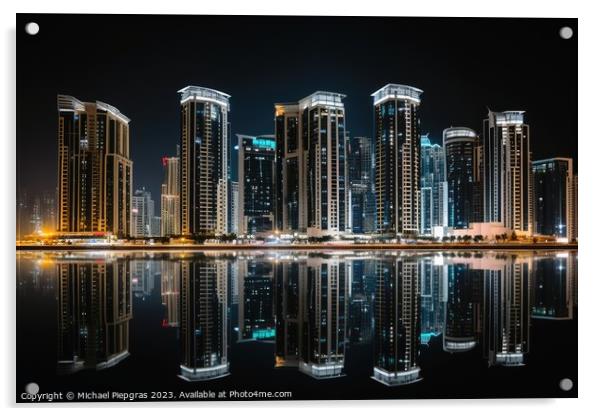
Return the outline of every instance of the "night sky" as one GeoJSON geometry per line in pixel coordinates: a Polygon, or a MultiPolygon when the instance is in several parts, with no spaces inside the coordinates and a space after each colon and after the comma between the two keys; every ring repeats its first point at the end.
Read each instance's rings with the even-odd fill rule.
{"type": "Polygon", "coordinates": [[[17,188],[32,194],[56,189],[57,138],[57,93],[71,95],[83,101],[104,101],[131,118],[131,153],[134,164],[134,187],[147,187],[159,202],[162,177],[161,156],[174,154],[179,140],[179,98],[176,90],[191,84],[217,89],[232,95],[230,117],[233,134],[273,134],[273,103],[296,101],[318,90],[344,93],[348,129],[352,136],[373,136],[372,101],[369,95],[387,83],[407,84],[424,90],[420,112],[422,131],[440,143],[442,130],[453,125],[473,128],[480,134],[487,107],[495,111],[524,110],[531,132],[533,160],[562,155],[577,158],[577,19],[465,19],[401,18],[182,16],[34,15],[19,14],[17,20],[17,188]],[[41,31],[34,37],[21,30],[28,21],[38,22],[41,31]],[[561,39],[557,31],[568,24],[576,33],[570,41],[561,39]]]}

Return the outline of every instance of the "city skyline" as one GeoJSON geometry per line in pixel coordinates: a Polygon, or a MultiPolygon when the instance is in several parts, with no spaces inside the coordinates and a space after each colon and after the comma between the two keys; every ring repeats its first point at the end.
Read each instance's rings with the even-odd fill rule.
{"type": "MultiPolygon", "coordinates": [[[[179,137],[178,104],[172,92],[186,85],[205,85],[232,94],[231,133],[262,134],[273,130],[272,110],[274,102],[306,96],[316,90],[339,91],[346,95],[346,128],[352,136],[373,137],[370,93],[388,82],[401,82],[425,90],[421,107],[421,133],[430,132],[433,142],[441,144],[441,131],[450,126],[463,125],[478,131],[487,107],[503,110],[526,109],[532,129],[533,160],[560,156],[573,158],[577,171],[576,109],[576,81],[572,86],[576,55],[572,41],[564,41],[557,36],[539,37],[544,33],[556,34],[558,27],[568,24],[576,27],[576,21],[569,19],[529,19],[512,22],[513,32],[505,30],[506,20],[477,19],[311,18],[317,30],[336,30],[349,40],[335,52],[336,62],[319,50],[312,52],[322,64],[319,71],[294,57],[283,72],[281,63],[272,71],[259,71],[257,65],[246,66],[244,75],[226,67],[234,58],[217,51],[224,59],[209,68],[194,60],[175,58],[170,61],[192,64],[184,66],[149,61],[142,55],[148,48],[135,52],[122,50],[109,42],[116,58],[126,64],[115,70],[107,63],[96,63],[86,66],[92,75],[103,73],[112,88],[82,82],[82,78],[53,55],[52,60],[58,67],[35,75],[25,64],[33,68],[50,58],[43,45],[82,25],[93,26],[98,23],[93,15],[73,21],[66,16],[54,15],[54,22],[69,21],[69,25],[47,24],[44,38],[24,38],[20,40],[36,50],[36,64],[29,65],[29,56],[20,61],[17,104],[18,111],[17,148],[18,189],[27,189],[30,194],[54,190],[52,175],[39,175],[44,171],[55,172],[56,147],[48,132],[57,130],[53,102],[58,91],[87,100],[98,99],[116,106],[133,120],[130,139],[135,170],[134,188],[146,187],[159,199],[162,173],[157,167],[161,157],[172,154],[179,137]],[[520,71],[502,63],[501,57],[487,57],[483,46],[502,38],[521,46],[513,51],[523,62],[520,71]],[[399,41],[407,58],[418,63],[416,68],[401,66],[400,58],[391,57],[388,65],[377,69],[370,64],[378,53],[385,53],[393,39],[408,39],[399,41]],[[569,113],[560,123],[547,121],[557,99],[566,102],[569,113]],[[550,56],[554,56],[553,67],[571,81],[560,90],[553,87],[550,56]],[[29,113],[24,107],[33,99],[37,102],[36,123],[29,123],[29,113]],[[486,70],[459,65],[470,62],[491,63],[486,70]],[[36,145],[40,151],[37,155],[24,150],[25,143],[36,145]],[[148,71],[139,72],[136,59],[148,62],[148,71]],[[368,30],[356,35],[352,27],[359,22],[368,30]],[[446,30],[446,42],[438,46],[440,30],[446,30]],[[250,87],[259,84],[262,94],[258,97],[250,87]],[[478,30],[479,37],[468,36],[478,30]],[[359,46],[352,51],[347,44],[359,46]]],[[[259,46],[271,31],[285,24],[292,28],[304,25],[304,18],[189,16],[166,21],[165,28],[176,25],[179,19],[207,23],[212,27],[228,19],[244,27],[253,27],[243,49],[229,36],[226,43],[241,55],[236,58],[252,63],[261,62],[268,50],[259,46]]],[[[111,38],[130,30],[133,25],[145,25],[155,18],[135,16],[126,22],[117,16],[111,38]]],[[[275,48],[299,37],[292,31],[280,30],[283,38],[276,40],[275,48]]],[[[168,57],[182,48],[184,44],[171,51],[163,51],[168,57]]],[[[29,19],[34,15],[19,15],[19,19],[29,19]]],[[[48,17],[36,15],[42,24],[48,17]]]]}

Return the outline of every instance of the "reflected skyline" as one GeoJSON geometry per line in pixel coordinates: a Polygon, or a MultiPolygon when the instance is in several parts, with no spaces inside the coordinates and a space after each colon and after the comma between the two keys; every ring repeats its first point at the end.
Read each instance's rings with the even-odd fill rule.
{"type": "Polygon", "coordinates": [[[231,354],[237,343],[253,350],[272,350],[272,364],[265,368],[277,369],[272,377],[290,377],[290,370],[309,376],[303,384],[344,376],[356,379],[360,367],[363,381],[398,389],[433,377],[432,355],[449,354],[451,362],[469,360],[473,365],[489,367],[528,367],[531,361],[532,321],[563,322],[575,319],[577,253],[413,253],[392,251],[388,252],[260,253],[185,253],[56,253],[24,252],[18,255],[19,273],[18,292],[55,295],[57,339],[56,375],[63,377],[86,370],[93,372],[126,365],[132,354],[130,338],[151,310],[159,312],[146,325],[156,326],[161,333],[172,328],[176,337],[169,351],[180,364],[170,372],[191,385],[244,376],[239,363],[233,367],[231,354]]]}

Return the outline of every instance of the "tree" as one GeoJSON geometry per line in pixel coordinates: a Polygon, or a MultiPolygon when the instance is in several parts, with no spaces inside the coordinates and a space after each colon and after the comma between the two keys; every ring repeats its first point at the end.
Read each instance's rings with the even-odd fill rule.
{"type": "Polygon", "coordinates": [[[510,239],[512,241],[516,241],[518,238],[516,233],[513,229],[510,239]]]}

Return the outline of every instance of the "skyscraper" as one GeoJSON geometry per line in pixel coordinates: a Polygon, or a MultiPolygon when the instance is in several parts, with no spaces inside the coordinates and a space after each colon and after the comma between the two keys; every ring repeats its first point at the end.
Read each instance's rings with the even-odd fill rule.
{"type": "Polygon", "coordinates": [[[311,236],[337,235],[346,231],[346,176],[345,111],[343,101],[345,95],[337,93],[318,91],[296,103],[275,104],[277,159],[277,167],[282,169],[281,186],[277,176],[277,189],[280,194],[276,200],[282,199],[282,229],[286,232],[306,232],[311,236]]]}
{"type": "Polygon", "coordinates": [[[179,163],[179,148],[176,157],[163,157],[162,162],[164,174],[164,178],[161,188],[161,236],[176,236],[180,235],[180,185],[179,176],[180,172],[179,163]]]}
{"type": "Polygon", "coordinates": [[[475,169],[475,158],[478,140],[477,135],[472,129],[461,127],[451,127],[443,130],[443,144],[445,155],[445,172],[448,188],[448,226],[455,228],[469,228],[470,222],[475,222],[473,216],[473,199],[475,195],[476,183],[474,175],[475,169]]]}
{"type": "Polygon", "coordinates": [[[527,234],[532,234],[531,173],[531,157],[529,127],[524,121],[524,111],[494,112],[490,110],[488,116],[483,123],[483,182],[484,204],[484,222],[500,222],[507,228],[527,234]]]}
{"type": "Polygon", "coordinates": [[[477,341],[475,324],[476,308],[472,298],[474,293],[473,284],[474,279],[468,264],[454,264],[443,266],[447,268],[446,282],[447,290],[445,290],[446,295],[444,303],[445,317],[445,323],[443,333],[443,349],[448,352],[462,352],[467,351],[475,347],[477,341]]]}
{"type": "Polygon", "coordinates": [[[534,232],[538,234],[554,236],[560,239],[571,241],[575,238],[576,232],[574,217],[574,196],[573,162],[571,158],[553,158],[543,160],[533,161],[532,166],[533,175],[534,221],[535,227],[534,232]]]}
{"type": "Polygon", "coordinates": [[[260,232],[271,231],[274,227],[275,185],[275,168],[276,142],[273,135],[251,136],[238,134],[238,209],[236,213],[238,217],[238,234],[256,234],[260,232]]]}
{"type": "Polygon", "coordinates": [[[423,91],[413,87],[394,84],[389,84],[372,94],[375,120],[375,174],[376,196],[376,231],[384,235],[411,236],[419,233],[420,217],[420,139],[418,110],[421,101],[420,97],[423,91]]]}
{"type": "Polygon", "coordinates": [[[134,192],[134,196],[132,198],[132,226],[131,235],[134,237],[152,237],[152,223],[154,215],[154,202],[149,191],[146,191],[144,187],[142,189],[138,189],[134,192]]]}
{"type": "Polygon", "coordinates": [[[58,95],[58,232],[109,232],[120,237],[130,236],[131,208],[132,166],[129,148],[129,119],[113,106],[97,101],[93,103],[82,102],[71,96],[58,95]]]}
{"type": "Polygon", "coordinates": [[[374,232],[375,225],[374,188],[374,156],[372,139],[367,137],[356,137],[348,141],[348,178],[349,206],[348,211],[349,217],[348,222],[348,226],[353,233],[369,233],[374,232]]]}
{"type": "Polygon", "coordinates": [[[180,231],[183,236],[199,236],[222,235],[227,233],[228,199],[227,174],[229,148],[228,147],[228,129],[229,95],[212,89],[193,86],[189,86],[180,90],[181,118],[180,193],[181,224],[180,231]]]}
{"type": "Polygon", "coordinates": [[[420,234],[425,235],[432,235],[434,227],[447,227],[447,210],[448,206],[447,201],[448,186],[445,176],[445,158],[443,148],[437,144],[432,144],[428,134],[421,136],[421,162],[420,166],[421,172],[420,179],[421,199],[420,234]]]}
{"type": "Polygon", "coordinates": [[[420,340],[420,305],[421,297],[419,268],[417,259],[410,257],[397,259],[385,260],[377,263],[377,279],[374,308],[375,335],[374,346],[374,379],[388,386],[402,385],[415,382],[420,380],[420,368],[417,363],[420,340]]]}

